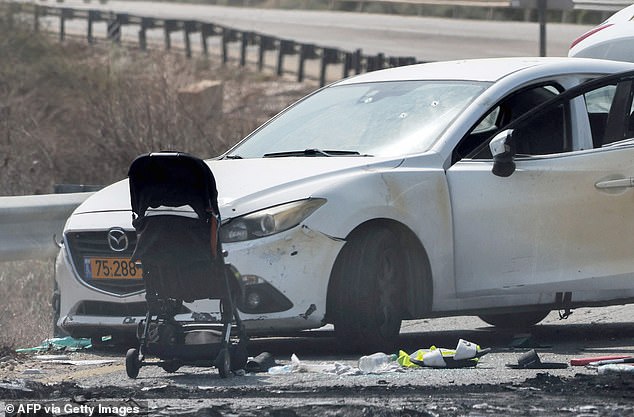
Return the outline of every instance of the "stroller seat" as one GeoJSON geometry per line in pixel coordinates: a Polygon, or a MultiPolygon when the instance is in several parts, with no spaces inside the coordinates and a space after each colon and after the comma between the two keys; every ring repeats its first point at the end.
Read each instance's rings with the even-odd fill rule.
{"type": "Polygon", "coordinates": [[[158,365],[173,373],[183,365],[214,366],[218,368],[221,377],[227,377],[231,370],[241,369],[247,361],[246,343],[248,339],[236,307],[236,298],[242,296],[239,274],[234,267],[224,262],[224,254],[219,240],[220,216],[218,208],[215,178],[205,162],[193,156],[178,152],[161,152],[142,155],[134,160],[129,170],[130,193],[134,227],[137,233],[137,245],[131,259],[141,265],[146,292],[147,312],[137,334],[140,344],[139,349],[130,349],[126,356],[126,373],[132,378],[136,378],[141,367],[149,364],[158,365]],[[183,303],[204,299],[218,299],[220,307],[220,320],[213,320],[210,314],[192,314],[192,321],[179,322],[174,317],[183,311],[183,303]],[[145,362],[145,355],[159,356],[161,362],[145,362]],[[201,323],[200,316],[210,318],[206,323],[201,323]],[[237,341],[231,338],[234,333],[238,335],[237,341]]]}

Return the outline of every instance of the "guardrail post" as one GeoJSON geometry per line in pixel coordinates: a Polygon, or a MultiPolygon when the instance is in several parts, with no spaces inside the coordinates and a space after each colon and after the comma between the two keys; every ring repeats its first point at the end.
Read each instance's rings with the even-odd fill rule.
{"type": "Polygon", "coordinates": [[[301,83],[304,79],[305,73],[305,60],[310,59],[314,59],[318,58],[316,51],[315,44],[300,44],[300,54],[298,70],[298,74],[297,81],[301,83]]]}
{"type": "Polygon", "coordinates": [[[166,50],[171,50],[171,33],[172,31],[176,31],[178,27],[178,22],[175,20],[165,20],[164,23],[164,32],[165,46],[166,50]]]}
{"type": "Polygon", "coordinates": [[[251,32],[243,31],[241,34],[241,46],[240,65],[244,67],[246,64],[247,46],[254,44],[255,37],[255,33],[251,32]]]}
{"type": "Polygon", "coordinates": [[[87,31],[87,39],[88,43],[92,44],[94,42],[93,27],[93,23],[96,21],[101,20],[101,12],[98,10],[89,10],[88,12],[87,31]]]}
{"type": "Polygon", "coordinates": [[[197,31],[197,22],[193,21],[185,21],[184,24],[184,37],[186,52],[186,57],[191,59],[192,55],[191,44],[189,34],[197,31]]]}
{"type": "Polygon", "coordinates": [[[377,69],[376,58],[375,56],[366,56],[364,57],[365,63],[365,72],[371,72],[376,70],[377,69]]]}
{"type": "Polygon", "coordinates": [[[258,70],[262,72],[264,65],[264,55],[267,50],[274,50],[275,48],[276,39],[268,36],[260,35],[259,40],[259,45],[258,70]]]}
{"type": "Polygon", "coordinates": [[[353,67],[355,71],[355,74],[359,75],[362,71],[362,51],[361,49],[357,49],[354,53],[353,63],[353,67]]]}
{"type": "Polygon", "coordinates": [[[94,40],[93,37],[93,30],[94,12],[93,10],[89,10],[88,14],[87,27],[87,43],[92,44],[94,40]]]}
{"type": "Polygon", "coordinates": [[[222,29],[222,58],[223,64],[227,64],[229,56],[228,55],[228,48],[227,44],[238,40],[237,31],[233,29],[224,27],[222,29]]]}
{"type": "Polygon", "coordinates": [[[107,22],[107,39],[111,40],[114,43],[120,43],[121,39],[121,22],[118,14],[111,13],[109,18],[107,22]]]}
{"type": "Polygon", "coordinates": [[[279,76],[283,75],[283,63],[285,55],[291,55],[296,53],[296,45],[294,41],[290,40],[280,40],[278,55],[277,66],[277,75],[279,76]]]}
{"type": "Polygon", "coordinates": [[[208,47],[207,38],[214,35],[215,32],[214,25],[210,23],[204,23],[201,28],[201,43],[204,55],[208,57],[208,47]]]}
{"type": "Polygon", "coordinates": [[[414,57],[399,57],[397,60],[397,66],[403,66],[412,65],[416,63],[416,58],[414,57]]]}
{"type": "Polygon", "coordinates": [[[35,5],[34,10],[34,30],[35,32],[39,31],[39,23],[40,11],[41,7],[39,5],[35,5]]]}
{"type": "Polygon", "coordinates": [[[350,75],[350,71],[354,70],[356,74],[360,74],[361,70],[361,53],[362,55],[361,49],[358,49],[354,52],[345,52],[343,75],[344,79],[350,75]]]}
{"type": "Polygon", "coordinates": [[[336,63],[340,62],[340,51],[336,49],[332,48],[324,48],[322,52],[322,56],[320,76],[320,87],[324,86],[326,82],[326,73],[328,64],[336,63]]]}
{"type": "Polygon", "coordinates": [[[385,64],[385,59],[384,54],[380,53],[375,56],[370,56],[366,57],[366,70],[367,72],[371,72],[376,70],[383,69],[385,64]]]}
{"type": "Polygon", "coordinates": [[[155,26],[155,22],[153,18],[143,17],[141,19],[139,33],[138,31],[139,41],[139,45],[140,49],[145,51],[147,48],[147,29],[154,28],[155,26]]]}
{"type": "Polygon", "coordinates": [[[72,20],[73,14],[73,9],[66,8],[62,8],[60,12],[60,31],[59,38],[60,42],[64,41],[65,37],[65,22],[67,18],[72,20]]]}

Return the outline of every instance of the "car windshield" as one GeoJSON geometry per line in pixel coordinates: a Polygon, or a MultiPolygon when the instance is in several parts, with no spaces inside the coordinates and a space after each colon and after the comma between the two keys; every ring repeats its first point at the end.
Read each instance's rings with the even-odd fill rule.
{"type": "Polygon", "coordinates": [[[393,81],[389,82],[354,84],[330,87],[310,96],[292,107],[251,135],[228,154],[229,158],[248,158],[290,156],[339,156],[346,155],[369,156],[394,156],[424,152],[429,149],[452,121],[480,94],[488,87],[489,83],[462,81],[393,81]]]}

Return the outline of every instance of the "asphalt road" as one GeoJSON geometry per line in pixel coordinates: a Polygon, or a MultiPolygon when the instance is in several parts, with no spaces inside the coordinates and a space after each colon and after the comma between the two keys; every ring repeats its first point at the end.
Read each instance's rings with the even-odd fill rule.
{"type": "Polygon", "coordinates": [[[522,354],[534,348],[543,362],[569,364],[572,358],[611,355],[634,355],[634,325],[630,321],[634,306],[616,306],[604,308],[577,309],[568,320],[560,320],[555,311],[544,322],[528,331],[506,332],[497,330],[472,317],[458,317],[404,322],[400,343],[407,353],[431,346],[453,348],[461,337],[492,349],[475,368],[455,369],[412,369],[373,374],[360,374],[355,370],[358,356],[338,352],[330,329],[310,332],[298,337],[254,339],[249,348],[252,357],[264,351],[272,353],[279,364],[289,364],[292,353],[298,357],[305,371],[278,375],[254,373],[221,379],[214,368],[184,367],[172,375],[157,367],[143,367],[137,380],[125,376],[124,353],[114,349],[65,353],[67,359],[81,361],[74,364],[46,362],[31,354],[0,368],[0,396],[6,403],[56,401],[64,403],[116,401],[129,403],[132,399],[150,408],[150,415],[255,415],[259,416],[330,415],[375,415],[474,416],[487,415],[506,416],[517,415],[570,416],[603,415],[612,417],[632,415],[634,411],[633,373],[599,374],[597,368],[570,366],[565,369],[511,369],[505,365],[515,363],[522,354]],[[326,373],[323,367],[333,369],[335,365],[353,374],[326,373]],[[107,360],[106,364],[88,365],[81,360],[107,360]]]}
{"type": "MultiPolygon", "coordinates": [[[[349,51],[361,48],[365,54],[383,53],[387,56],[413,56],[422,61],[431,61],[504,56],[535,56],[539,54],[539,26],[535,23],[451,19],[345,12],[240,8],[209,5],[177,4],[164,2],[112,1],[102,4],[94,0],[64,0],[63,5],[80,9],[99,9],[157,18],[190,19],[211,22],[240,30],[253,31],[286,39],[349,51]]],[[[566,56],[571,41],[592,27],[589,26],[551,23],[547,25],[547,56],[566,56]]],[[[135,37],[138,28],[127,26],[123,29],[135,37]]],[[[48,4],[40,0],[40,4],[48,4]]]]}

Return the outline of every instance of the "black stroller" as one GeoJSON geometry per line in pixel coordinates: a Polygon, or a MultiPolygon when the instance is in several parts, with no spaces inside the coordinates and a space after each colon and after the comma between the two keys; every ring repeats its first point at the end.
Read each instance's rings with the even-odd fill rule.
{"type": "Polygon", "coordinates": [[[224,255],[219,239],[220,220],[215,179],[208,166],[201,160],[190,155],[176,152],[160,152],[138,156],[129,168],[130,193],[134,227],[137,233],[137,245],[132,257],[133,261],[141,264],[146,291],[147,311],[145,320],[140,323],[137,331],[140,347],[128,350],[126,357],[126,373],[131,378],[137,378],[141,366],[158,365],[168,372],[176,372],[182,365],[203,366],[216,366],[222,379],[229,376],[231,371],[243,368],[247,360],[247,337],[236,307],[237,298],[242,296],[239,274],[234,267],[224,262],[224,255]],[[191,312],[191,321],[177,321],[174,316],[188,311],[182,303],[205,299],[219,299],[219,317],[209,312],[191,312]],[[156,356],[161,361],[145,361],[146,354],[156,356]]]}

